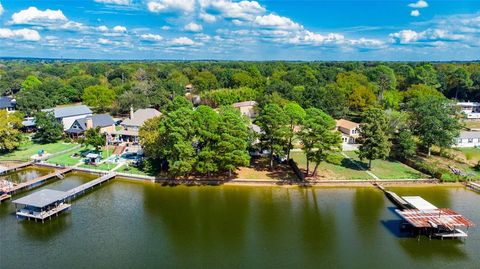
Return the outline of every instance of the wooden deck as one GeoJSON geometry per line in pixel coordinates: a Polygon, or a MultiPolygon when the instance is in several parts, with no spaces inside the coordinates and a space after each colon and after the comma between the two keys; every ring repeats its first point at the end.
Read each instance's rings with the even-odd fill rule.
{"type": "Polygon", "coordinates": [[[0,174],[4,174],[13,171],[29,166],[33,164],[33,161],[29,161],[29,162],[22,163],[8,167],[6,167],[2,166],[0,169],[0,174]]]}
{"type": "Polygon", "coordinates": [[[2,194],[4,195],[0,195],[0,203],[4,201],[5,200],[7,200],[11,198],[11,195],[7,194],[2,194]]]}
{"type": "Polygon", "coordinates": [[[70,172],[74,168],[70,167],[57,171],[55,171],[51,173],[26,182],[21,183],[14,186],[6,191],[8,194],[12,194],[22,190],[27,189],[34,186],[38,184],[40,184],[52,178],[57,177],[62,178],[64,174],[70,172]]]}
{"type": "Polygon", "coordinates": [[[53,216],[56,216],[63,211],[68,210],[71,206],[72,205],[66,203],[62,203],[57,206],[47,211],[38,212],[34,212],[24,209],[18,210],[16,213],[17,217],[24,218],[31,219],[36,221],[39,220],[43,222],[45,219],[49,219],[53,216]]]}
{"type": "Polygon", "coordinates": [[[108,173],[94,180],[88,182],[84,184],[67,191],[67,198],[75,198],[76,196],[81,194],[88,190],[109,180],[115,177],[117,173],[108,173]]]}

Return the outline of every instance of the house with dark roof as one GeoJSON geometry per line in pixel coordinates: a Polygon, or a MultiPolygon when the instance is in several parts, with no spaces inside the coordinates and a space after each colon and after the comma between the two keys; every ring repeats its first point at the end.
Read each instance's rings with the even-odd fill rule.
{"type": "Polygon", "coordinates": [[[7,110],[7,112],[12,113],[10,112],[15,112],[16,108],[16,101],[14,98],[10,97],[6,96],[8,97],[0,97],[0,110],[7,110]]]}
{"type": "Polygon", "coordinates": [[[48,112],[53,112],[56,119],[63,124],[64,130],[65,130],[69,129],[76,120],[79,119],[85,118],[89,116],[92,116],[92,111],[87,106],[83,105],[74,105],[76,106],[55,107],[57,108],[45,109],[41,111],[48,112]]]}
{"type": "Polygon", "coordinates": [[[77,137],[83,134],[86,130],[94,128],[100,128],[100,133],[104,134],[105,133],[112,134],[115,130],[115,123],[113,119],[110,115],[106,114],[98,114],[96,115],[88,116],[84,118],[76,119],[73,123],[70,128],[65,131],[68,134],[73,137],[77,137]]]}

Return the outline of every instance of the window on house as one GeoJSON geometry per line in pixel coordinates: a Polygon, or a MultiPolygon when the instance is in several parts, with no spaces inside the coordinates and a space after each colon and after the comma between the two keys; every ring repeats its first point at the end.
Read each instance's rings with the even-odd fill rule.
{"type": "Polygon", "coordinates": [[[468,143],[473,143],[473,138],[469,138],[468,141],[468,143]]]}

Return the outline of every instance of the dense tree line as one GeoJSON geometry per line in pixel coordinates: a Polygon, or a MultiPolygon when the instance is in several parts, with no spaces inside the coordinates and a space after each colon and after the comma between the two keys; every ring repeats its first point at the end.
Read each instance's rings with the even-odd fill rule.
{"type": "Polygon", "coordinates": [[[285,100],[294,101],[305,108],[319,108],[335,118],[360,115],[372,106],[378,105],[384,108],[397,109],[409,96],[409,91],[420,88],[460,100],[477,100],[480,96],[480,63],[438,63],[322,62],[74,62],[52,61],[6,61],[0,61],[0,95],[14,95],[22,112],[31,114],[40,109],[57,105],[82,101],[101,111],[109,111],[115,113],[127,113],[129,108],[162,107],[176,96],[184,94],[185,85],[193,84],[193,93],[202,97],[203,104],[219,106],[252,99],[265,103],[273,100],[280,105],[285,105],[285,100]]]}

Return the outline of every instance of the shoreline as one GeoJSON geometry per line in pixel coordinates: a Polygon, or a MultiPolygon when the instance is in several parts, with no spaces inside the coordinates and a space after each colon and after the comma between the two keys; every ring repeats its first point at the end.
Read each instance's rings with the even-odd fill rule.
{"type": "MultiPolygon", "coordinates": [[[[138,181],[155,183],[164,185],[177,186],[224,186],[277,187],[301,187],[305,188],[312,187],[318,188],[319,187],[375,187],[374,183],[380,184],[384,186],[395,187],[414,187],[437,186],[446,186],[455,187],[466,186],[461,182],[442,183],[435,179],[402,179],[380,180],[319,180],[306,182],[286,181],[280,181],[257,179],[244,179],[222,180],[207,180],[203,179],[195,180],[174,180],[160,179],[150,176],[131,174],[118,172],[114,172],[119,178],[138,181]]],[[[107,174],[109,171],[76,167],[72,167],[75,172],[80,172],[94,174],[107,174]]],[[[64,168],[47,163],[36,163],[32,166],[59,168],[64,168]]]]}

